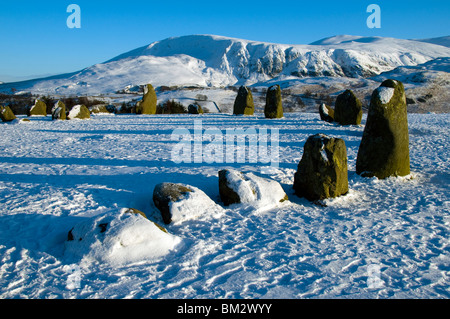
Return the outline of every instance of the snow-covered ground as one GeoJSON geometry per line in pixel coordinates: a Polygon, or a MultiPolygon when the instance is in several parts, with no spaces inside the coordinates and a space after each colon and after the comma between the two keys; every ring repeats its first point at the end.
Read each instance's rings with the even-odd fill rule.
{"type": "MultiPolygon", "coordinates": [[[[48,117],[34,117],[29,121],[0,125],[0,298],[400,298],[450,298],[450,248],[449,244],[450,212],[449,114],[409,114],[411,169],[410,176],[382,180],[361,177],[355,174],[355,162],[365,122],[360,126],[339,126],[321,121],[317,113],[286,113],[283,119],[267,120],[260,114],[248,117],[238,117],[227,114],[138,116],[134,115],[92,115],[91,120],[53,121],[48,117]],[[153,257],[140,246],[133,250],[133,236],[126,234],[127,245],[131,250],[133,259],[122,258],[120,264],[96,259],[87,246],[74,251],[87,254],[82,260],[74,253],[67,241],[69,231],[76,225],[87,225],[90,221],[110,216],[116,223],[125,218],[132,229],[155,231],[139,217],[117,217],[124,207],[142,210],[150,220],[162,224],[161,218],[152,201],[153,187],[162,182],[182,183],[199,188],[221,207],[217,172],[224,168],[233,168],[271,178],[281,184],[289,200],[263,210],[237,204],[224,208],[223,213],[166,225],[167,233],[156,238],[169,238],[153,257]],[[279,129],[280,166],[262,175],[263,163],[174,163],[170,154],[177,142],[172,140],[173,130],[182,128],[194,133],[194,120],[200,120],[204,129],[217,128],[225,133],[227,128],[279,129]],[[318,132],[345,139],[347,145],[350,194],[326,202],[325,208],[295,196],[292,189],[293,179],[307,137],[318,132]]],[[[143,235],[144,241],[156,237],[143,235]]]]}

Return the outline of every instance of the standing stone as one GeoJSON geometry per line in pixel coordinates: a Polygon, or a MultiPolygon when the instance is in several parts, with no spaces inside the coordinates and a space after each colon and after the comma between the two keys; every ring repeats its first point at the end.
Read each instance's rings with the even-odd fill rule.
{"type": "Polygon", "coordinates": [[[334,112],[334,120],[338,123],[342,125],[357,125],[361,124],[362,114],[362,104],[358,98],[354,94],[351,90],[347,90],[339,95],[336,100],[334,112]]]}
{"type": "Polygon", "coordinates": [[[191,114],[202,114],[204,113],[202,107],[198,104],[190,104],[188,107],[188,113],[191,114]]]}
{"type": "Polygon", "coordinates": [[[266,103],[264,111],[266,119],[267,118],[283,118],[283,109],[281,95],[281,89],[279,85],[274,85],[269,88],[267,92],[266,99],[266,103]]]}
{"type": "Polygon", "coordinates": [[[304,152],[294,177],[294,186],[295,194],[300,197],[304,197],[311,201],[322,200],[327,198],[331,198],[346,194],[348,191],[348,180],[347,157],[346,146],[344,140],[336,138],[332,138],[322,134],[316,134],[308,138],[304,146],[304,152]]]}
{"type": "Polygon", "coordinates": [[[28,113],[29,116],[47,116],[47,108],[46,104],[42,101],[36,98],[35,103],[30,109],[28,113]]]}
{"type": "Polygon", "coordinates": [[[10,122],[16,119],[16,117],[12,111],[9,106],[1,106],[0,104],[0,117],[3,122],[10,122]]]}
{"type": "Polygon", "coordinates": [[[334,110],[330,107],[322,103],[319,108],[319,113],[321,120],[332,123],[333,121],[334,123],[334,110]]]}
{"type": "Polygon", "coordinates": [[[375,176],[381,179],[391,176],[404,176],[410,174],[409,139],[406,98],[403,84],[399,81],[391,80],[386,80],[373,92],[369,109],[365,128],[357,156],[356,169],[357,174],[370,177],[375,176]]]}
{"type": "Polygon", "coordinates": [[[90,112],[88,108],[84,105],[75,105],[70,111],[67,117],[69,120],[78,119],[90,119],[90,112]]]}
{"type": "Polygon", "coordinates": [[[61,101],[58,101],[54,106],[52,109],[52,120],[66,120],[66,108],[65,104],[61,101]]]}
{"type": "Polygon", "coordinates": [[[247,87],[243,86],[242,85],[239,89],[237,96],[234,103],[233,114],[236,115],[253,115],[254,113],[254,106],[253,97],[251,92],[247,87]]]}
{"type": "Polygon", "coordinates": [[[147,84],[144,88],[144,95],[142,100],[137,103],[136,108],[136,114],[156,114],[157,106],[157,98],[156,93],[152,85],[151,84],[147,84]]]}

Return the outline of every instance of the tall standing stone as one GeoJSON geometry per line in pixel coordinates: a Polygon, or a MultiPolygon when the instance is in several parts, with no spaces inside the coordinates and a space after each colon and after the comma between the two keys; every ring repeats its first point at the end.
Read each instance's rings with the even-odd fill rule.
{"type": "Polygon", "coordinates": [[[409,139],[406,98],[404,87],[400,81],[392,80],[386,80],[373,92],[368,114],[367,121],[357,156],[356,167],[357,174],[364,176],[375,176],[381,179],[391,176],[404,176],[410,174],[409,139]]]}
{"type": "Polygon", "coordinates": [[[341,94],[337,97],[335,105],[334,114],[334,120],[338,123],[342,125],[357,125],[361,124],[362,114],[362,104],[360,101],[351,90],[346,90],[341,94]]]}
{"type": "Polygon", "coordinates": [[[254,106],[253,97],[251,92],[247,87],[243,86],[242,85],[239,89],[237,96],[234,103],[233,114],[236,115],[253,115],[254,113],[254,106]]]}
{"type": "Polygon", "coordinates": [[[157,106],[157,98],[156,93],[152,85],[151,84],[147,84],[144,88],[144,95],[142,100],[137,103],[136,108],[136,113],[139,114],[156,114],[157,106]]]}
{"type": "Polygon", "coordinates": [[[323,103],[322,103],[319,108],[319,113],[321,120],[331,123],[334,122],[334,110],[330,107],[323,103]]]}
{"type": "Polygon", "coordinates": [[[61,101],[58,101],[54,106],[52,109],[52,120],[66,120],[66,108],[65,104],[61,101]]]}
{"type": "Polygon", "coordinates": [[[281,89],[279,85],[275,85],[270,87],[269,86],[266,97],[266,103],[264,111],[266,119],[267,118],[282,118],[283,116],[283,110],[281,94],[281,89]]]}
{"type": "Polygon", "coordinates": [[[347,156],[346,146],[344,140],[337,138],[332,138],[322,134],[316,134],[308,138],[304,146],[304,152],[294,177],[294,186],[295,194],[300,197],[304,197],[311,201],[322,200],[327,198],[331,198],[346,194],[348,191],[348,179],[347,156]]]}
{"type": "Polygon", "coordinates": [[[46,103],[36,98],[35,103],[30,109],[28,113],[29,116],[47,116],[47,108],[46,103]]]}

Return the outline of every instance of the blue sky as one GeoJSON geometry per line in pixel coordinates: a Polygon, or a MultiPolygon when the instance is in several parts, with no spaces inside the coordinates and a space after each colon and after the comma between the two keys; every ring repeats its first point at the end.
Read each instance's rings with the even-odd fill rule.
{"type": "Polygon", "coordinates": [[[409,1],[405,0],[389,1],[384,0],[322,1],[285,0],[281,1],[237,1],[233,0],[221,1],[161,1],[87,1],[83,0],[55,1],[1,1],[0,6],[0,60],[0,81],[9,81],[14,77],[27,77],[37,75],[71,72],[108,60],[120,54],[168,37],[195,34],[213,34],[260,41],[289,44],[307,44],[326,37],[343,34],[367,36],[382,36],[408,39],[437,37],[450,35],[450,0],[409,1]],[[372,3],[381,6],[381,29],[369,29],[365,23],[369,15],[366,11],[367,6],[372,3]],[[70,4],[78,4],[81,9],[81,29],[69,29],[65,22],[70,14],[65,11],[70,4]]]}

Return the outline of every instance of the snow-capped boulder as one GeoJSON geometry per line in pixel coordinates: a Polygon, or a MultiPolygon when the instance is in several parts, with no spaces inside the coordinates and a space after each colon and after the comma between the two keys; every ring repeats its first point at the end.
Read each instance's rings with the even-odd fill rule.
{"type": "Polygon", "coordinates": [[[10,122],[15,120],[16,118],[16,117],[12,111],[9,106],[1,106],[0,104],[0,117],[3,122],[10,122]]]}
{"type": "Polygon", "coordinates": [[[143,99],[137,103],[136,108],[136,113],[139,114],[156,114],[157,102],[157,98],[156,93],[152,85],[151,84],[147,84],[144,88],[144,92],[143,99]]]}
{"type": "Polygon", "coordinates": [[[360,101],[351,90],[346,90],[337,97],[334,110],[334,120],[338,123],[342,125],[357,125],[361,124],[362,114],[362,104],[360,101]]]}
{"type": "Polygon", "coordinates": [[[66,108],[65,104],[61,101],[57,101],[52,109],[52,120],[66,120],[66,108]]]}
{"type": "Polygon", "coordinates": [[[321,120],[332,123],[333,121],[334,123],[334,110],[330,107],[323,103],[322,103],[319,108],[319,113],[321,120]]]}
{"type": "Polygon", "coordinates": [[[348,179],[347,156],[346,146],[344,140],[337,138],[332,138],[323,134],[316,134],[308,138],[304,146],[304,152],[294,177],[294,189],[297,196],[306,198],[311,201],[322,200],[327,198],[331,198],[346,194],[348,191],[348,179]]]}
{"type": "Polygon", "coordinates": [[[386,80],[373,92],[370,105],[366,124],[357,157],[356,166],[356,172],[363,176],[375,176],[379,178],[385,178],[391,176],[404,176],[410,174],[409,138],[406,99],[404,87],[402,82],[394,80],[386,80]]]}
{"type": "Polygon", "coordinates": [[[213,201],[201,190],[195,187],[189,185],[170,183],[162,183],[155,186],[153,194],[153,201],[155,205],[159,210],[165,224],[174,223],[179,223],[187,220],[204,217],[218,216],[218,214],[222,213],[223,209],[213,201]]]}
{"type": "Polygon", "coordinates": [[[67,117],[68,117],[69,120],[78,119],[90,119],[90,112],[88,108],[84,105],[75,105],[70,111],[67,117]]]}
{"type": "Polygon", "coordinates": [[[270,179],[261,177],[251,173],[245,173],[231,169],[229,170],[219,170],[219,191],[221,199],[225,206],[241,203],[251,205],[260,208],[269,207],[288,200],[288,197],[279,183],[270,179]]]}
{"type": "Polygon", "coordinates": [[[35,103],[30,109],[28,112],[28,115],[31,116],[47,116],[47,108],[46,103],[38,99],[37,100],[36,98],[35,103]]]}
{"type": "Polygon", "coordinates": [[[254,106],[253,97],[251,92],[247,87],[243,86],[242,85],[239,89],[239,90],[234,103],[233,112],[234,115],[253,115],[254,113],[254,106]]]}
{"type": "Polygon", "coordinates": [[[120,265],[147,260],[152,260],[157,259],[169,253],[182,241],[178,237],[168,233],[161,227],[139,214],[138,213],[130,214],[128,209],[124,209],[117,213],[109,213],[90,218],[74,226],[68,234],[68,238],[65,244],[65,256],[68,258],[80,258],[98,262],[106,262],[115,265],[120,265]]]}
{"type": "Polygon", "coordinates": [[[266,99],[266,103],[264,111],[266,119],[267,118],[283,118],[283,108],[282,103],[281,90],[280,86],[277,84],[272,86],[267,90],[266,99]]]}

